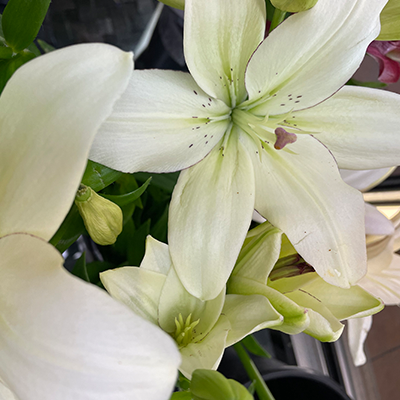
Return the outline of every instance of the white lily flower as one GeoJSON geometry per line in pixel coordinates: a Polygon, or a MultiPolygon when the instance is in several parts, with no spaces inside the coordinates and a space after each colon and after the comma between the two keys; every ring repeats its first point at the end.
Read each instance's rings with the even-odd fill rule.
{"type": "Polygon", "coordinates": [[[345,326],[340,321],[372,315],[383,308],[382,302],[357,285],[347,289],[341,288],[327,283],[316,274],[311,266],[304,262],[290,243],[280,230],[266,222],[249,232],[235,268],[229,280],[227,293],[231,294],[252,295],[256,294],[265,296],[276,310],[284,317],[283,324],[271,328],[290,334],[304,332],[322,341],[333,341],[339,338],[345,326]]]}
{"type": "Polygon", "coordinates": [[[77,400],[126,400],[134,398],[165,400],[169,398],[176,378],[179,354],[173,342],[167,335],[108,296],[105,292],[74,277],[64,269],[62,256],[47,242],[55,233],[71,206],[84,171],[91,143],[99,126],[111,112],[114,103],[126,88],[133,67],[132,55],[107,45],[93,44],[73,46],[39,57],[20,68],[9,81],[0,98],[0,342],[1,346],[0,371],[0,393],[2,399],[25,400],[39,399],[48,400],[72,399],[77,400]]]}
{"type": "Polygon", "coordinates": [[[364,208],[361,194],[342,182],[337,166],[350,169],[387,167],[398,163],[400,142],[398,136],[400,96],[383,91],[354,87],[341,88],[359,66],[368,45],[379,33],[379,14],[387,0],[337,0],[333,8],[331,0],[321,0],[310,10],[290,16],[264,40],[266,17],[265,0],[186,0],[185,7],[184,48],[186,61],[191,74],[163,70],[134,71],[127,89],[96,136],[90,158],[121,171],[169,172],[183,170],[174,191],[170,207],[169,240],[171,256],[182,283],[190,293],[205,300],[215,298],[223,288],[231,272],[247,232],[254,208],[271,223],[284,231],[299,252],[328,283],[348,288],[366,273],[364,223],[364,208]]]}
{"type": "Polygon", "coordinates": [[[203,301],[193,296],[184,288],[175,271],[169,253],[167,245],[156,240],[149,236],[146,243],[146,253],[140,267],[124,267],[106,271],[100,274],[101,281],[112,296],[130,307],[134,312],[159,326],[173,337],[179,347],[182,358],[182,363],[178,369],[189,379],[195,369],[217,369],[225,348],[237,342],[249,334],[261,329],[281,324],[283,318],[271,305],[266,297],[259,295],[225,295],[225,288],[213,300],[203,301]]]}

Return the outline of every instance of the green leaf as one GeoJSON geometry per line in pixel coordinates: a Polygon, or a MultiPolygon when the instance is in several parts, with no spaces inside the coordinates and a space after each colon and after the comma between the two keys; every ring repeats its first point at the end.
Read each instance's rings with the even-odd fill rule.
{"type": "Polygon", "coordinates": [[[151,220],[149,219],[137,229],[134,233],[132,237],[132,241],[128,247],[128,264],[132,266],[138,266],[142,260],[144,256],[145,250],[145,240],[150,231],[151,220]]]}
{"type": "Polygon", "coordinates": [[[32,52],[35,56],[39,56],[42,55],[40,51],[36,45],[34,44],[36,43],[31,43],[27,48],[28,51],[32,52]]]}
{"type": "Polygon", "coordinates": [[[169,205],[168,203],[165,208],[163,213],[160,218],[151,229],[150,234],[156,239],[163,242],[167,242],[168,217],[169,205]]]}
{"type": "Polygon", "coordinates": [[[37,39],[37,42],[41,48],[44,52],[44,53],[48,53],[54,51],[55,49],[56,48],[46,42],[40,39],[37,39]]]}
{"type": "Polygon", "coordinates": [[[28,51],[23,52],[18,54],[9,59],[4,60],[0,60],[0,93],[2,92],[6,84],[11,77],[17,69],[27,62],[36,57],[34,54],[28,51]]]}
{"type": "Polygon", "coordinates": [[[0,13],[0,41],[4,41],[5,43],[4,32],[3,34],[2,23],[2,16],[0,13]]]}
{"type": "Polygon", "coordinates": [[[109,168],[101,164],[89,160],[84,174],[82,180],[83,184],[90,187],[97,192],[103,189],[109,185],[114,182],[123,175],[123,173],[109,168]]]}
{"type": "Polygon", "coordinates": [[[13,52],[11,48],[10,47],[2,46],[0,48],[0,59],[8,59],[12,58],[13,54],[13,52]]]}
{"type": "Polygon", "coordinates": [[[137,200],[144,192],[148,186],[152,178],[150,177],[141,187],[129,193],[128,193],[121,195],[110,195],[101,193],[100,195],[109,200],[115,203],[121,207],[129,204],[137,200]]]}
{"type": "Polygon", "coordinates": [[[271,356],[261,345],[253,335],[248,335],[248,336],[244,338],[241,342],[245,347],[248,351],[255,355],[264,357],[269,358],[271,358],[271,356]]]}
{"type": "Polygon", "coordinates": [[[375,88],[383,88],[387,86],[387,84],[380,82],[372,81],[374,82],[363,82],[352,78],[345,84],[352,86],[357,86],[375,88]]]}
{"type": "Polygon", "coordinates": [[[142,173],[135,173],[134,175],[137,180],[142,181],[146,181],[150,177],[152,177],[152,186],[157,187],[169,193],[172,193],[176,183],[179,176],[179,172],[170,173],[166,174],[153,174],[141,172],[142,173]]]}
{"type": "Polygon", "coordinates": [[[112,263],[104,261],[95,261],[86,265],[87,276],[88,276],[90,282],[94,284],[99,284],[100,280],[99,274],[107,270],[116,268],[117,266],[112,263]]]}
{"type": "Polygon", "coordinates": [[[91,282],[90,281],[86,266],[86,254],[84,251],[82,255],[79,259],[78,258],[72,270],[72,274],[82,279],[87,282],[91,282]]]}
{"type": "Polygon", "coordinates": [[[3,17],[2,26],[5,38],[10,47],[14,50],[15,53],[19,53],[30,45],[36,37],[46,15],[51,0],[9,0],[9,1],[3,13],[3,17]]]}
{"type": "Polygon", "coordinates": [[[192,398],[192,396],[190,392],[177,392],[173,393],[170,399],[171,400],[191,400],[192,398]]]}

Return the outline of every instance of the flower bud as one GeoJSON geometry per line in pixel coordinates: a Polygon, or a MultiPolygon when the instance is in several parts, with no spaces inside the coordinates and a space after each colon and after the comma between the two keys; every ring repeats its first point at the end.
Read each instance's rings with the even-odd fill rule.
{"type": "Polygon", "coordinates": [[[86,228],[93,241],[98,244],[103,245],[109,245],[114,243],[121,232],[123,227],[123,216],[120,207],[114,203],[102,197],[89,187],[82,185],[81,186],[76,195],[75,202],[82,217],[86,228]]]}
{"type": "Polygon", "coordinates": [[[190,390],[194,400],[253,400],[253,396],[248,392],[246,388],[234,380],[225,378],[222,374],[216,371],[203,369],[198,369],[193,372],[190,390]]]}
{"type": "Polygon", "coordinates": [[[315,6],[318,1],[319,0],[271,0],[272,5],[276,8],[282,11],[291,12],[293,13],[305,11],[315,6]]]}
{"type": "Polygon", "coordinates": [[[158,0],[161,2],[171,7],[176,8],[182,10],[184,9],[185,1],[186,0],[158,0]]]}

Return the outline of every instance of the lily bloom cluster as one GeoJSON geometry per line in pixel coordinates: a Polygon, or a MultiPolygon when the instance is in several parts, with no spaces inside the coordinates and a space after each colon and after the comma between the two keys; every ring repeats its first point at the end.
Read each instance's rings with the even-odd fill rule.
{"type": "Polygon", "coordinates": [[[168,400],[179,368],[188,377],[197,367],[216,368],[225,347],[258,329],[269,327],[291,333],[304,331],[323,340],[336,340],[343,327],[340,320],[373,314],[381,308],[381,302],[355,284],[366,274],[364,204],[361,194],[342,181],[338,168],[359,169],[392,167],[400,162],[399,118],[400,96],[367,88],[343,87],[363,59],[368,45],[379,33],[379,15],[387,0],[336,0],[319,0],[313,9],[290,16],[264,40],[266,17],[265,0],[185,0],[184,53],[190,73],[168,71],[133,71],[132,55],[106,45],[78,45],[39,57],[18,70],[8,83],[0,99],[1,144],[0,149],[0,343],[4,343],[0,367],[0,394],[9,399],[114,399],[140,398],[168,400]],[[104,273],[102,280],[116,301],[103,292],[72,277],[62,268],[62,256],[47,242],[56,232],[74,199],[88,157],[123,172],[146,171],[158,173],[182,170],[169,207],[168,247],[149,238],[146,255],[140,268],[128,267],[104,273]],[[248,234],[254,208],[269,222],[248,234]],[[297,256],[311,269],[304,274],[286,275],[298,271],[297,256]]]}

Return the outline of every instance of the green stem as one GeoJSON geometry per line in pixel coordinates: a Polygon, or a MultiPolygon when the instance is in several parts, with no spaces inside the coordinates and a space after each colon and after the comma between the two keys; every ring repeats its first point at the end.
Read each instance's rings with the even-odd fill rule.
{"type": "Polygon", "coordinates": [[[271,31],[276,28],[278,25],[284,21],[286,14],[286,12],[278,9],[275,9],[272,20],[269,32],[273,32],[271,31]]]}
{"type": "Polygon", "coordinates": [[[251,381],[255,381],[255,388],[258,396],[260,400],[275,400],[274,397],[270,391],[260,373],[248,354],[244,348],[239,342],[233,346],[241,361],[251,381]]]}

